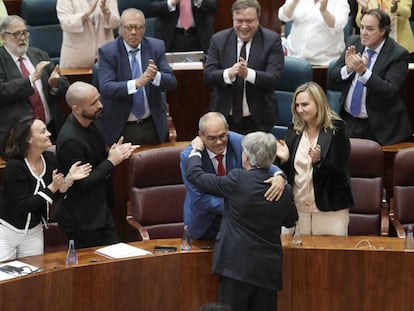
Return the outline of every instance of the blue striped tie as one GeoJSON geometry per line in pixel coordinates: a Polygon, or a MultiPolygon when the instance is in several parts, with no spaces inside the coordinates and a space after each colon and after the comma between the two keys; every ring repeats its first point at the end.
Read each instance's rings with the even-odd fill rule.
{"type": "MultiPolygon", "coordinates": [[[[361,110],[362,95],[363,93],[364,84],[358,80],[354,88],[351,101],[350,111],[353,116],[358,116],[361,110]]],[[[374,54],[376,53],[375,50],[367,49],[368,59],[367,66],[365,67],[369,68],[371,63],[371,59],[374,54]]]]}
{"type": "MultiPolygon", "coordinates": [[[[138,89],[136,93],[132,94],[132,112],[139,120],[143,117],[145,113],[145,109],[144,94],[144,86],[139,88],[138,89]]],[[[139,62],[137,60],[136,55],[139,50],[140,49],[135,49],[137,50],[133,50],[129,51],[129,52],[131,56],[131,61],[132,79],[138,79],[141,75],[141,70],[139,62]]]]}

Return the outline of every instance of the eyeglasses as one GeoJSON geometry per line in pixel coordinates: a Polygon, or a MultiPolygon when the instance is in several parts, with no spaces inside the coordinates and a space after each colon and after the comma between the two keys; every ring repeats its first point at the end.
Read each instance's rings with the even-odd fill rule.
{"type": "Polygon", "coordinates": [[[208,141],[213,142],[214,142],[218,140],[222,141],[226,139],[227,139],[228,134],[227,132],[222,134],[221,134],[217,136],[210,136],[204,135],[208,141]]]}
{"type": "Polygon", "coordinates": [[[12,33],[10,32],[5,31],[4,33],[9,35],[13,36],[14,39],[18,40],[22,38],[23,36],[27,38],[30,36],[30,32],[26,30],[22,30],[24,31],[17,31],[12,33]]]}
{"type": "Polygon", "coordinates": [[[123,28],[129,32],[132,32],[130,31],[135,30],[137,32],[142,31],[145,27],[145,25],[121,25],[123,28]]]}

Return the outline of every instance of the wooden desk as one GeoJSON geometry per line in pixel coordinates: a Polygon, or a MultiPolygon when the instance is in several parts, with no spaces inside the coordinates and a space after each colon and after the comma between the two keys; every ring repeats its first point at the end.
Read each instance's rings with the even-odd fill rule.
{"type": "MultiPolygon", "coordinates": [[[[79,265],[69,268],[64,265],[65,253],[62,252],[20,259],[25,262],[43,268],[44,272],[11,280],[0,282],[0,310],[25,310],[29,301],[31,310],[134,310],[157,311],[161,310],[182,311],[193,311],[205,303],[215,301],[218,278],[210,273],[212,253],[210,250],[200,250],[199,243],[193,242],[193,250],[189,252],[180,252],[159,254],[116,260],[106,258],[94,253],[95,248],[78,251],[79,265]]],[[[283,276],[284,288],[279,294],[278,310],[287,311],[316,311],[327,310],[331,311],[388,310],[394,311],[408,310],[414,303],[411,287],[414,270],[414,251],[403,251],[403,240],[395,238],[369,237],[348,237],[302,236],[303,247],[292,247],[288,235],[282,238],[284,250],[283,276]],[[367,249],[368,241],[376,249],[367,249]]],[[[179,247],[180,239],[137,242],[131,244],[151,251],[154,245],[171,245],[179,247]]]]}
{"type": "MultiPolygon", "coordinates": [[[[12,280],[0,282],[0,310],[40,310],[44,311],[101,310],[136,310],[157,311],[161,310],[194,311],[201,305],[215,300],[217,288],[217,276],[210,274],[212,251],[200,250],[195,242],[194,251],[183,253],[178,252],[160,254],[117,260],[112,260],[94,253],[95,248],[78,251],[79,263],[76,267],[65,268],[65,253],[61,252],[26,258],[22,261],[42,268],[46,271],[12,280]]],[[[175,245],[179,250],[180,240],[158,241],[154,240],[147,243],[140,243],[135,245],[152,251],[154,245],[175,245]]]]}
{"type": "Polygon", "coordinates": [[[284,289],[279,296],[279,308],[283,302],[283,310],[301,311],[305,310],[354,311],[365,310],[393,310],[398,311],[410,309],[414,302],[411,287],[414,270],[413,262],[414,258],[414,251],[403,251],[403,239],[374,237],[342,237],[302,236],[303,247],[293,248],[287,245],[288,239],[284,239],[284,289]],[[367,249],[368,241],[376,249],[367,249]]]}

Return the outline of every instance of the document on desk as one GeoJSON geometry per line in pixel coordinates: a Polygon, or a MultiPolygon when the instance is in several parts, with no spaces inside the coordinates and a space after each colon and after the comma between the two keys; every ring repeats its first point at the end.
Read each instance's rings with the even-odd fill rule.
{"type": "Polygon", "coordinates": [[[96,252],[97,253],[104,256],[115,259],[131,257],[147,255],[152,253],[149,251],[124,243],[121,243],[123,242],[111,245],[101,248],[97,249],[96,252]]]}
{"type": "Polygon", "coordinates": [[[10,262],[0,264],[0,281],[15,278],[19,276],[26,275],[36,272],[40,271],[40,269],[39,268],[20,261],[15,260],[10,262]]]}
{"type": "Polygon", "coordinates": [[[190,51],[186,52],[174,52],[166,53],[166,57],[168,62],[173,70],[198,70],[203,69],[203,63],[205,60],[205,55],[203,51],[190,51]]]}

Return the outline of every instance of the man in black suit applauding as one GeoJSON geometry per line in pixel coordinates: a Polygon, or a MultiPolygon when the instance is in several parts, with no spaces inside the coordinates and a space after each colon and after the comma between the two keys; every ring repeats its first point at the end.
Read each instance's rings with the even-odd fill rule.
{"type": "Polygon", "coordinates": [[[244,134],[259,130],[269,132],[278,121],[278,112],[276,96],[274,91],[280,83],[284,64],[284,58],[280,36],[276,33],[259,25],[259,21],[261,13],[261,7],[257,0],[238,0],[232,5],[233,19],[233,28],[226,29],[213,35],[209,49],[203,77],[205,82],[213,88],[210,106],[211,111],[221,112],[228,120],[230,130],[244,134]]]}
{"type": "Polygon", "coordinates": [[[204,171],[201,158],[201,151],[204,147],[201,139],[197,138],[192,141],[193,149],[189,156],[187,174],[189,181],[205,191],[225,198],[225,208],[220,229],[216,237],[212,270],[220,275],[218,302],[230,306],[231,310],[244,311],[256,311],[276,310],[277,304],[277,290],[281,289],[282,283],[282,250],[280,238],[281,226],[292,227],[298,218],[291,187],[287,185],[279,201],[266,200],[264,195],[269,186],[263,181],[270,177],[269,168],[275,159],[277,143],[273,135],[261,132],[253,132],[243,138],[242,143],[243,152],[242,156],[244,169],[233,169],[225,176],[218,176],[204,171]]]}
{"type": "Polygon", "coordinates": [[[383,145],[388,145],[411,139],[412,133],[407,111],[400,94],[402,85],[408,73],[409,54],[407,50],[394,41],[389,35],[391,28],[389,15],[380,9],[371,9],[362,14],[360,30],[361,36],[352,36],[347,40],[346,49],[335,65],[330,78],[335,83],[342,84],[342,96],[340,100],[342,107],[341,116],[345,121],[350,132],[350,137],[369,139],[376,141],[383,145]]]}

